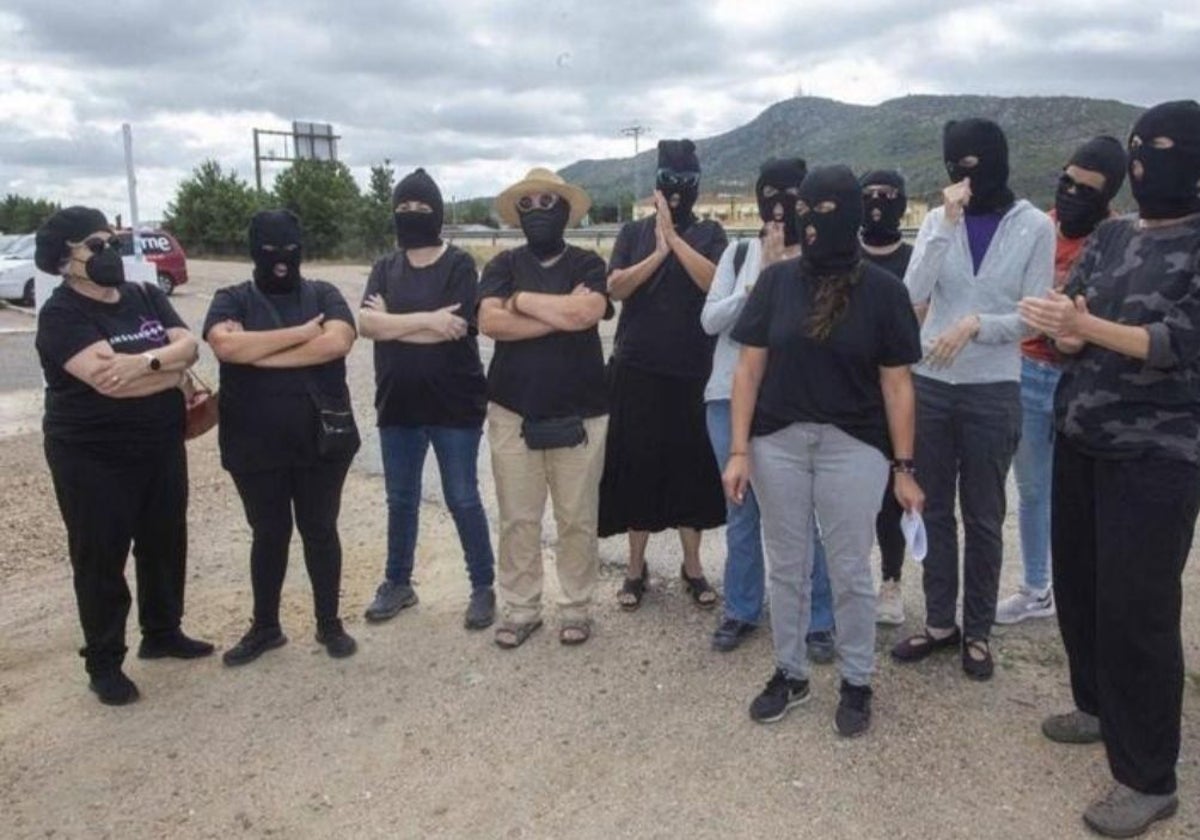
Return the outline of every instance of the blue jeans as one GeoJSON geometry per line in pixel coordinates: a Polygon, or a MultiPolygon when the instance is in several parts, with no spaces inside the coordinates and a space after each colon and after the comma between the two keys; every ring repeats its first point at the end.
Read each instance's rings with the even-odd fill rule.
{"type": "Polygon", "coordinates": [[[453,518],[465,556],[467,571],[473,588],[489,587],[493,584],[495,562],[490,540],[487,520],[478,490],[477,463],[482,428],[426,427],[387,426],[379,428],[388,508],[388,528],[386,576],[389,581],[403,585],[410,585],[417,539],[423,465],[430,443],[432,443],[441,475],[444,498],[453,518]]]}
{"type": "MultiPolygon", "coordinates": [[[[764,564],[759,509],[753,490],[748,489],[742,505],[735,505],[727,501],[726,545],[727,553],[724,576],[725,617],[755,624],[760,622],[765,588],[764,564]]],[[[834,627],[832,590],[827,571],[824,548],[814,525],[813,533],[814,541],[810,632],[827,631],[834,627]]],[[[706,419],[709,436],[719,469],[723,470],[728,457],[731,435],[730,400],[714,400],[706,403],[706,419]]]]}
{"type": "Polygon", "coordinates": [[[1019,526],[1025,586],[1038,591],[1044,591],[1051,584],[1050,555],[1050,518],[1054,431],[1054,396],[1062,372],[1052,365],[1022,357],[1021,382],[1022,428],[1021,439],[1014,457],[1013,465],[1019,496],[1019,526]]]}

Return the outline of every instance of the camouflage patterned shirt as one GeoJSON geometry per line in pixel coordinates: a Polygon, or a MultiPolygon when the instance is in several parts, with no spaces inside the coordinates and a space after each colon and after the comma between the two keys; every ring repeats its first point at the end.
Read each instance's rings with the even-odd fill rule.
{"type": "Polygon", "coordinates": [[[1091,314],[1123,324],[1145,326],[1150,338],[1148,359],[1140,360],[1090,344],[1068,361],[1055,399],[1058,429],[1080,448],[1100,458],[1162,457],[1200,464],[1200,216],[1165,228],[1139,229],[1134,216],[1105,221],[1093,235],[1067,283],[1068,291],[1084,289],[1091,314]]]}

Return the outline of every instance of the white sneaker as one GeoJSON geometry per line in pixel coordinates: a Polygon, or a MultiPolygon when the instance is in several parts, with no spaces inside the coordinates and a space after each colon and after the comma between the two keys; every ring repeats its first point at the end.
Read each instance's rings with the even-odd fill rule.
{"type": "Polygon", "coordinates": [[[900,581],[882,581],[877,598],[876,613],[876,622],[880,624],[898,626],[905,623],[905,615],[900,581]]]}
{"type": "Polygon", "coordinates": [[[995,623],[1006,625],[1015,624],[1027,619],[1053,617],[1056,613],[1052,588],[1048,588],[1042,592],[1030,589],[1022,585],[1017,592],[1000,601],[997,606],[995,623]]]}

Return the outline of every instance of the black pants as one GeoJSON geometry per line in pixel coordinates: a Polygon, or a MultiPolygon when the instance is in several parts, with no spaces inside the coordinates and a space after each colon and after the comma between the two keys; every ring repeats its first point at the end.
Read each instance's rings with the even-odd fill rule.
{"type": "Polygon", "coordinates": [[[900,525],[900,521],[903,510],[894,495],[894,474],[889,470],[888,481],[884,493],[880,510],[876,518],[876,536],[881,556],[882,580],[887,581],[899,581],[906,549],[906,545],[900,525]]]}
{"type": "Polygon", "coordinates": [[[1006,508],[1005,482],[1020,435],[1021,413],[1019,382],[951,385],[919,375],[913,377],[917,394],[916,463],[918,480],[927,496],[923,516],[927,531],[928,551],[923,570],[928,626],[935,628],[954,628],[959,584],[958,538],[955,511],[956,495],[961,505],[965,538],[963,557],[963,630],[966,638],[988,639],[995,616],[1003,551],[1002,529],[1006,508]]]}
{"type": "Polygon", "coordinates": [[[305,562],[312,587],[317,623],[337,619],[342,556],[337,526],[342,490],[350,464],[349,458],[336,461],[317,461],[309,465],[246,473],[232,473],[253,534],[251,553],[251,576],[254,598],[254,624],[263,627],[278,627],[281,590],[286,573],[294,516],[303,543],[305,562]]]}
{"type": "Polygon", "coordinates": [[[126,652],[125,629],[132,598],[123,571],[132,544],[137,582],[139,620],[144,637],[171,633],[179,628],[183,610],[187,545],[186,515],[188,492],[187,459],[183,440],[159,449],[130,453],[106,452],[46,438],[44,448],[61,514],[66,528],[77,603],[85,641],[82,651],[88,672],[96,675],[120,666],[126,652]]]}
{"type": "Polygon", "coordinates": [[[1200,503],[1200,467],[1168,459],[1105,460],[1086,456],[1060,435],[1055,442],[1051,520],[1054,591],[1060,627],[1068,657],[1074,701],[1079,709],[1099,717],[1111,771],[1116,780],[1143,793],[1168,794],[1176,789],[1175,767],[1179,752],[1184,670],[1180,623],[1182,596],[1181,576],[1187,560],[1200,503]]]}

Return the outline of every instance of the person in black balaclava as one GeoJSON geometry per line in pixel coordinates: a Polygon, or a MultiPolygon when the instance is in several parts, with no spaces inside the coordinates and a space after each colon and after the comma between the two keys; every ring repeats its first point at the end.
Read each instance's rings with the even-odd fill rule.
{"type": "Polygon", "coordinates": [[[413,581],[422,486],[422,465],[432,445],[446,490],[444,499],[455,523],[471,587],[463,626],[476,631],[492,625],[495,612],[494,559],[485,512],[479,494],[476,467],[487,401],[486,385],[475,329],[478,275],[472,255],[441,239],[444,206],[436,182],[421,168],[400,180],[393,193],[398,249],[378,259],[370,271],[359,315],[360,334],[374,342],[375,402],[386,491],[388,540],[382,580],[364,616],[370,622],[383,622],[419,602],[413,581]]]}
{"type": "Polygon", "coordinates": [[[611,416],[600,505],[600,535],[628,533],[629,559],[625,581],[617,598],[624,610],[638,609],[649,577],[644,554],[651,532],[676,528],[685,559],[680,573],[687,592],[698,607],[714,608],[719,598],[703,574],[699,553],[702,531],[726,523],[718,469],[704,424],[703,393],[712,368],[714,338],[703,331],[700,315],[728,237],[717,220],[696,218],[695,209],[699,193],[700,164],[692,140],[660,140],[653,215],[622,226],[609,262],[609,288],[613,299],[622,301],[612,360],[611,416]]]}
{"type": "MultiPolygon", "coordinates": [[[[1054,399],[1061,373],[1063,359],[1047,336],[1039,333],[1021,341],[1021,436],[1012,464],[1019,496],[1018,517],[1023,579],[1016,591],[997,602],[996,624],[1012,625],[1029,619],[1051,618],[1055,615],[1051,565],[1051,494],[1054,436],[1054,399]]],[[[1111,201],[1124,181],[1127,162],[1123,145],[1117,139],[1103,135],[1087,141],[1074,152],[1060,175],[1053,214],[1058,230],[1055,251],[1054,290],[1062,291],[1090,236],[1101,222],[1112,215],[1111,201]]]]}
{"type": "Polygon", "coordinates": [[[1200,334],[1200,183],[1200,105],[1192,101],[1158,104],[1139,117],[1129,138],[1129,177],[1139,214],[1106,220],[1093,232],[1064,292],[1025,298],[1019,306],[1024,324],[1050,336],[1071,361],[1065,365],[1055,395],[1055,428],[1050,514],[1054,597],[1069,670],[1074,709],[1043,719],[1041,732],[1053,742],[1102,744],[1113,783],[1083,811],[1083,820],[1100,835],[1133,838],[1176,812],[1185,664],[1181,627],[1182,583],[1200,507],[1200,334]]]}
{"type": "Polygon", "coordinates": [[[875,669],[875,601],[870,560],[872,529],[892,461],[897,501],[903,509],[919,513],[924,500],[913,471],[914,396],[909,366],[921,357],[918,326],[904,287],[894,276],[860,259],[858,240],[864,206],[858,180],[846,166],[829,166],[809,171],[799,190],[797,222],[803,257],[774,264],[760,275],[731,335],[742,346],[732,388],[732,436],[723,480],[727,496],[735,506],[750,503],[750,483],[759,508],[768,579],[775,670],[748,710],[753,721],[775,722],[810,695],[809,605],[803,601],[812,571],[815,543],[807,523],[820,522],[835,610],[837,666],[841,676],[840,699],[834,718],[835,731],[846,738],[864,734],[871,726],[872,675],[875,669]]]}
{"type": "Polygon", "coordinates": [[[241,666],[288,642],[280,623],[281,596],[294,526],[302,535],[304,560],[312,588],[317,640],[332,658],[348,657],[356,651],[356,642],[345,630],[339,615],[342,553],[336,525],[344,482],[359,441],[347,387],[345,360],[356,338],[354,317],[338,289],[328,282],[301,277],[302,235],[300,220],[287,209],[255,213],[249,225],[250,252],[254,263],[253,280],[217,289],[205,319],[204,334],[220,364],[220,404],[219,443],[222,466],[230,472],[252,532],[249,562],[253,599],[251,628],[222,655],[226,666],[241,666]]]}
{"type": "Polygon", "coordinates": [[[1200,125],[1200,106],[1194,100],[1162,103],[1146,111],[1135,124],[1129,141],[1129,166],[1131,190],[1138,205],[1140,218],[1152,220],[1181,218],[1200,211],[1200,125]]]}
{"type": "Polygon", "coordinates": [[[291,292],[298,288],[301,280],[299,269],[302,257],[302,230],[298,217],[289,210],[260,211],[252,218],[249,231],[249,241],[252,259],[254,263],[254,282],[265,292],[271,294],[291,292]]]}
{"type": "MultiPolygon", "coordinates": [[[[712,371],[704,392],[707,429],[718,466],[728,461],[731,431],[730,405],[733,374],[741,348],[730,336],[759,276],[775,263],[799,257],[800,249],[796,221],[796,205],[807,170],[805,160],[798,158],[770,159],[761,165],[755,189],[762,227],[756,236],[736,240],[721,256],[701,314],[701,327],[717,338],[712,371]]],[[[751,492],[748,503],[726,505],[726,554],[723,597],[724,615],[713,634],[711,645],[715,650],[730,651],[738,647],[760,624],[764,605],[765,577],[759,513],[751,492]]],[[[814,526],[815,551],[811,584],[811,619],[806,640],[810,657],[815,662],[832,662],[835,656],[832,594],[819,533],[814,526]]]]}
{"type": "Polygon", "coordinates": [[[594,252],[563,242],[564,227],[579,223],[592,204],[586,192],[548,169],[536,168],[496,197],[496,209],[501,220],[526,232],[527,244],[501,252],[485,266],[478,288],[480,330],[496,342],[488,374],[488,436],[500,516],[498,587],[504,615],[493,637],[499,648],[517,648],[542,625],[542,517],[548,491],[559,531],[555,565],[562,596],[559,602],[559,642],[579,646],[590,638],[592,603],[598,583],[599,558],[596,525],[600,474],[608,412],[603,354],[597,325],[609,312],[603,260],[594,252]]]}
{"type": "Polygon", "coordinates": [[[674,226],[681,229],[689,226],[694,219],[693,209],[699,194],[700,166],[693,140],[661,140],[658,145],[658,167],[656,177],[656,188],[666,200],[674,226]]]}
{"type": "Polygon", "coordinates": [[[418,168],[403,178],[394,188],[392,198],[394,213],[394,223],[398,245],[401,249],[411,249],[439,246],[442,242],[440,235],[444,220],[444,207],[442,195],[436,183],[423,168],[418,168]]]}
{"type": "Polygon", "coordinates": [[[796,228],[796,199],[800,185],[807,173],[806,161],[801,158],[771,159],[762,166],[755,187],[756,197],[761,218],[764,224],[774,222],[782,224],[784,247],[796,245],[799,240],[796,228]]]}
{"type": "Polygon", "coordinates": [[[963,672],[971,679],[988,680],[995,674],[990,639],[996,616],[1000,570],[1004,554],[1002,534],[1007,502],[1005,481],[1021,432],[1021,328],[1016,306],[1023,297],[1045,295],[1052,285],[1056,234],[1051,218],[1024,199],[1015,199],[1008,187],[1008,148],[1002,129],[991,120],[974,118],[948,122],[942,131],[942,155],[951,183],[943,189],[943,206],[932,209],[923,219],[904,278],[914,306],[925,312],[921,328],[924,359],[913,369],[918,402],[916,466],[928,495],[924,518],[928,543],[922,577],[926,612],[924,629],[892,647],[893,660],[914,663],[940,650],[957,650],[963,672]],[[957,508],[961,505],[966,538],[959,540],[957,508]],[[961,593],[962,627],[957,623],[961,593]]]}
{"type": "MultiPolygon", "coordinates": [[[[862,249],[864,258],[903,280],[912,253],[912,246],[903,240],[900,228],[907,206],[905,179],[896,170],[873,170],[860,177],[863,204],[862,249]]],[[[882,577],[876,605],[876,619],[878,623],[895,626],[903,625],[905,618],[900,581],[906,543],[899,526],[901,511],[896,502],[893,491],[893,482],[889,480],[876,521],[876,535],[881,557],[882,577]]]]}
{"type": "Polygon", "coordinates": [[[1060,177],[1055,198],[1055,218],[1061,234],[1068,239],[1087,238],[1099,223],[1112,213],[1111,202],[1122,186],[1128,161],[1122,143],[1112,136],[1100,136],[1086,142],[1075,151],[1060,177]],[[1103,179],[1101,187],[1085,173],[1093,173],[1103,179]]]}
{"type": "Polygon", "coordinates": [[[45,378],[44,448],[66,534],[84,643],[82,651],[91,689],[105,705],[123,705],[138,700],[139,689],[122,671],[131,598],[124,574],[131,546],[136,560],[139,623],[142,637],[138,658],[197,658],[212,654],[214,645],[185,636],[180,627],[184,606],[187,548],[187,458],[184,441],[184,371],[197,361],[197,342],[157,284],[125,283],[119,240],[100,210],[76,206],[57,211],[36,232],[35,262],[40,270],[64,277],[39,310],[35,343],[45,378]]]}
{"type": "Polygon", "coordinates": [[[970,198],[964,209],[969,216],[1004,212],[1014,203],[1014,196],[1008,187],[1009,167],[1007,142],[1003,130],[993,121],[981,118],[970,118],[962,120],[946,122],[943,133],[943,145],[945,166],[952,182],[957,184],[969,178],[970,198]]]}

